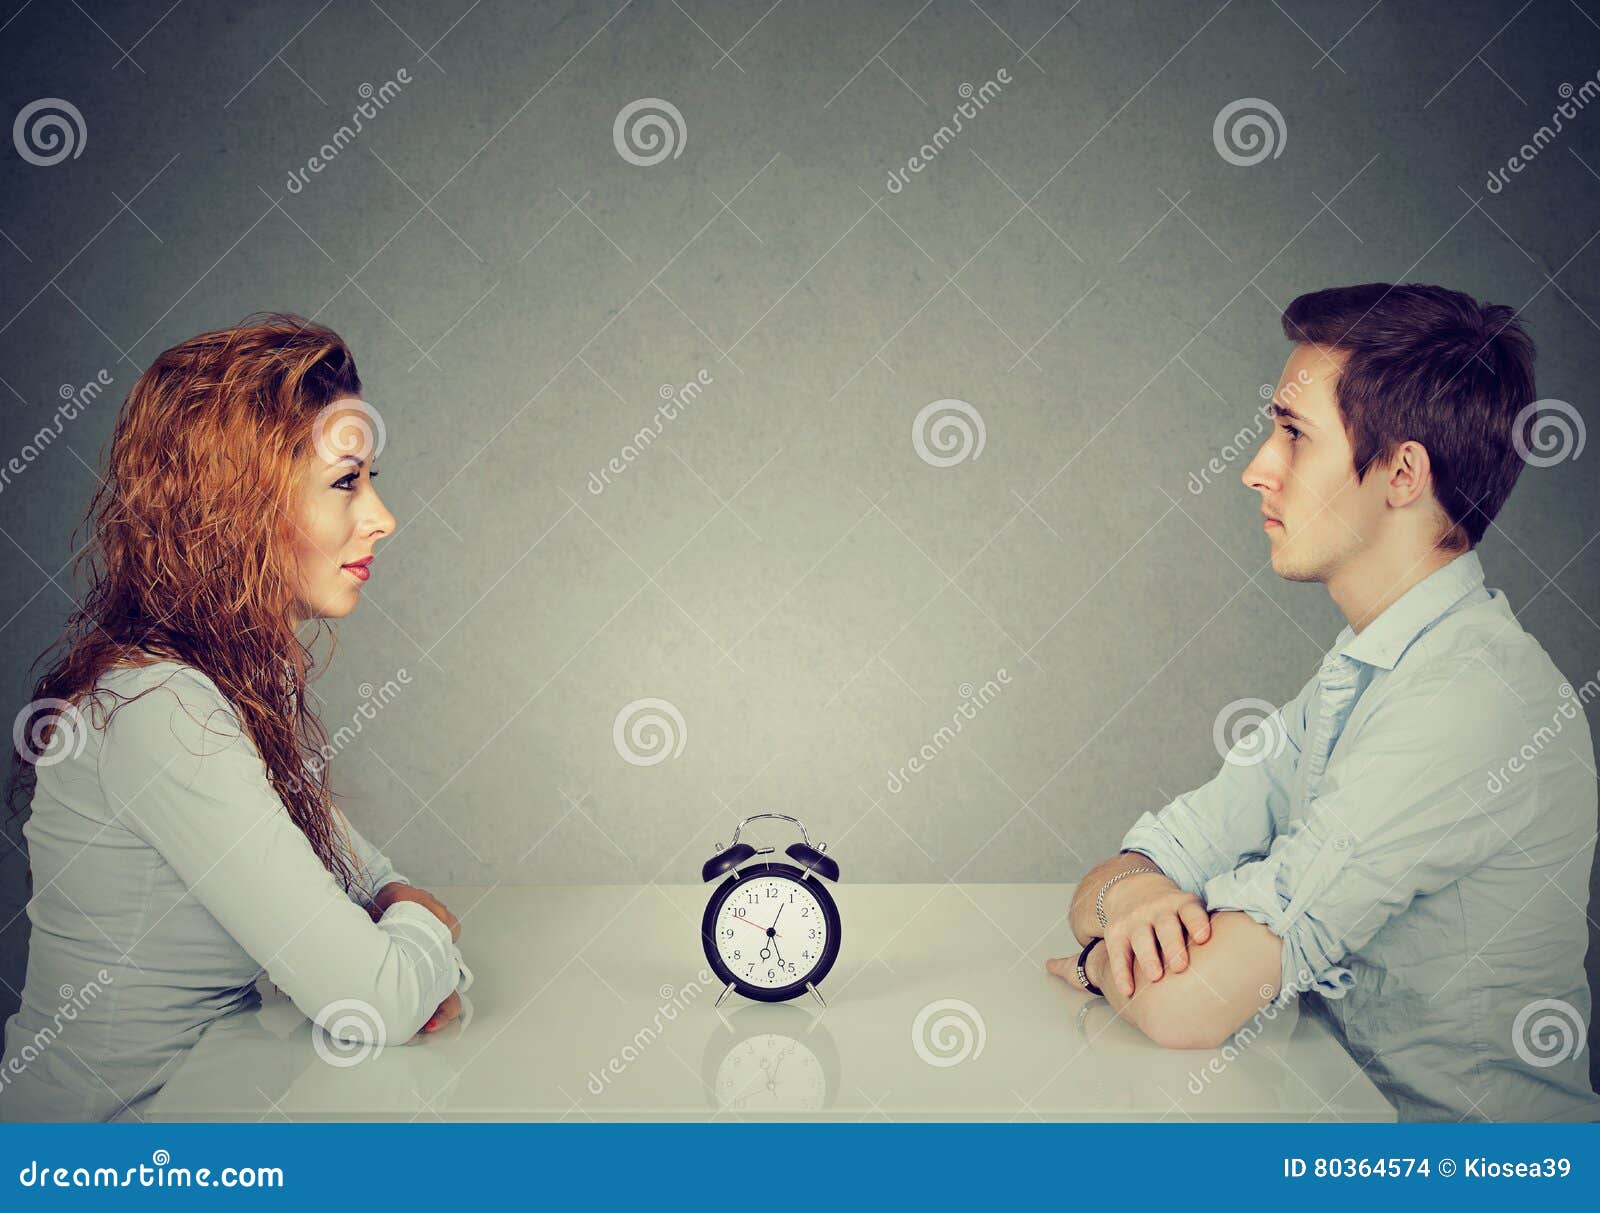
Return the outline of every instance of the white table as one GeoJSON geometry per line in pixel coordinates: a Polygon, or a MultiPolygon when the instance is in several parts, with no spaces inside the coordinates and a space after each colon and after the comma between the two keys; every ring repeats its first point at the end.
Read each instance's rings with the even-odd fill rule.
{"type": "Polygon", "coordinates": [[[263,1006],[214,1024],[148,1108],[150,1119],[653,1119],[1209,1120],[1247,1119],[1394,1120],[1394,1111],[1321,1023],[1291,1007],[1265,1018],[1249,1043],[1212,1051],[1163,1051],[1093,998],[1043,971],[1044,959],[1077,950],[1065,918],[1072,885],[840,885],[833,888],[843,921],[841,954],[822,988],[826,1010],[809,996],[786,1004],[755,1004],[731,992],[719,1009],[699,941],[699,923],[711,885],[454,887],[435,890],[464,921],[461,947],[476,977],[462,1022],[402,1044],[393,1043],[356,1065],[331,1065],[313,1046],[314,1026],[263,978],[263,1006]]]}

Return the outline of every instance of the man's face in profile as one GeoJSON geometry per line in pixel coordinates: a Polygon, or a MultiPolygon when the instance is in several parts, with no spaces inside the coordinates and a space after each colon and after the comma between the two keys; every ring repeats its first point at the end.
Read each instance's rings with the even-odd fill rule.
{"type": "Polygon", "coordinates": [[[1383,516],[1384,503],[1382,466],[1371,468],[1364,483],[1357,484],[1351,446],[1337,401],[1336,382],[1345,356],[1328,347],[1297,343],[1291,352],[1272,399],[1273,429],[1242,474],[1243,483],[1259,493],[1274,571],[1288,580],[1327,582],[1342,565],[1370,543],[1383,516]]]}

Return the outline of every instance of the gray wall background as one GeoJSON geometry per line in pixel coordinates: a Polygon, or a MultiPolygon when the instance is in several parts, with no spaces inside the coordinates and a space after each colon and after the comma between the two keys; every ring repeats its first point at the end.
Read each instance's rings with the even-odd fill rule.
{"type": "MultiPolygon", "coordinates": [[[[114,385],[0,492],[0,685],[15,708],[28,698],[27,668],[69,609],[68,546],[120,400],[154,354],[177,340],[269,307],[314,316],[349,339],[387,433],[379,488],[401,521],[319,687],[328,731],[360,721],[337,766],[351,816],[419,882],[685,881],[744,813],[796,814],[859,881],[1066,881],[1106,854],[1133,818],[1215,773],[1217,710],[1246,695],[1281,703],[1307,678],[1343,623],[1323,588],[1278,581],[1238,457],[1196,495],[1190,479],[1248,428],[1287,355],[1276,317],[1297,292],[1360,280],[1435,281],[1517,307],[1540,346],[1539,387],[1591,421],[1600,338],[1600,104],[1585,111],[1495,194],[1486,182],[1600,65],[1600,10],[1567,0],[1460,4],[845,2],[485,3],[77,4],[32,0],[0,27],[6,121],[39,97],[70,100],[84,118],[77,156],[44,167],[0,146],[0,454],[19,452],[73,391],[105,370],[114,385]],[[681,754],[648,766],[625,761],[612,736],[619,710],[643,697],[668,700],[682,716],[681,754]],[[911,429],[926,404],[966,400],[983,422],[982,454],[941,468],[918,456],[911,429]],[[669,100],[684,118],[674,156],[644,167],[618,153],[612,121],[636,98],[669,100]],[[1273,157],[1238,166],[1213,141],[1217,113],[1241,97],[1269,100],[1284,118],[1273,157]],[[661,386],[711,383],[600,495],[588,480],[656,416],[661,386]],[[885,781],[1003,667],[1011,681],[902,792],[885,781]],[[897,194],[887,180],[1001,68],[1011,81],[897,194]],[[410,77],[349,145],[294,193],[288,179],[402,68],[410,77]]],[[[1488,574],[1575,685],[1600,673],[1600,499],[1594,454],[1527,471],[1481,552],[1488,574]]],[[[0,1016],[15,1008],[28,938],[20,851],[5,845],[0,872],[0,1016]]]]}

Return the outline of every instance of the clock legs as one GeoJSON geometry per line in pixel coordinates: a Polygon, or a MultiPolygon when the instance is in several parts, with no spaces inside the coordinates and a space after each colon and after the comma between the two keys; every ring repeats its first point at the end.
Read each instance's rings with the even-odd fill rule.
{"type": "Polygon", "coordinates": [[[820,1005],[826,1008],[827,1005],[820,992],[814,984],[808,981],[806,987],[816,999],[820,1005]]]}
{"type": "Polygon", "coordinates": [[[725,986],[723,990],[714,1004],[714,1008],[719,1007],[731,991],[735,990],[735,983],[729,981],[725,986]]]}

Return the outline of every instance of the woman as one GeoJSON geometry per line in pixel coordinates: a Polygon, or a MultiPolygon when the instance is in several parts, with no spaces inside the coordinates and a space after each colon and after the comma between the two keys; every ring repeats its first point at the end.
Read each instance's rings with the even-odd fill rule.
{"type": "Polygon", "coordinates": [[[10,790],[14,813],[30,788],[31,947],[20,1009],[7,1023],[0,1077],[0,1120],[135,1119],[210,1022],[259,1003],[254,986],[263,969],[308,1017],[381,1046],[441,1025],[459,1013],[459,922],[435,897],[412,887],[331,801],[321,728],[304,695],[315,660],[301,628],[350,614],[359,602],[376,541],[396,526],[371,483],[382,427],[364,402],[353,356],[335,332],[291,315],[198,335],[162,353],[134,385],[115,426],[108,474],[89,509],[90,542],[78,559],[91,584],[14,730],[19,749],[10,790]]]}

